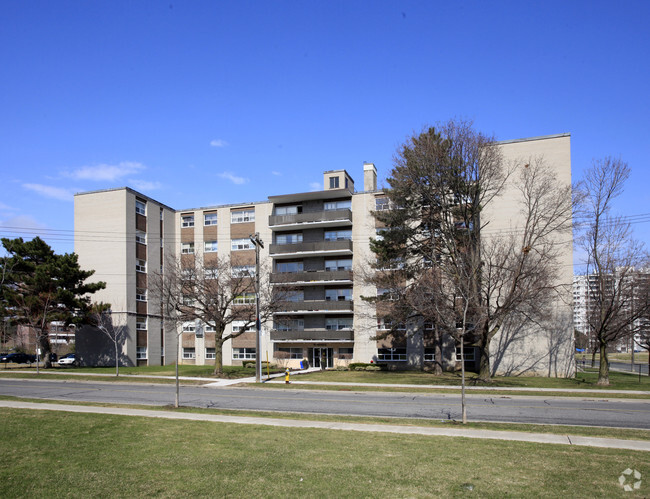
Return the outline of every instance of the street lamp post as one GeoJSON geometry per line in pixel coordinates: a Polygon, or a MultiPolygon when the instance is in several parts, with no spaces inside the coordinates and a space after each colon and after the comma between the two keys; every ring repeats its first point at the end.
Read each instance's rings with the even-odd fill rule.
{"type": "Polygon", "coordinates": [[[256,263],[255,278],[255,290],[256,312],[256,382],[261,383],[261,334],[260,311],[259,293],[260,283],[259,277],[260,271],[259,252],[260,248],[264,248],[263,242],[260,238],[258,232],[248,237],[255,246],[256,263]]]}

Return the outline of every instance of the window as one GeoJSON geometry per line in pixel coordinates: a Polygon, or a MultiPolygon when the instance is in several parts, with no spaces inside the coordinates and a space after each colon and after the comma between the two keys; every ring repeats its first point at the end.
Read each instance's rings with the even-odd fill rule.
{"type": "Polygon", "coordinates": [[[136,330],[147,330],[147,317],[137,316],[136,319],[136,330]]]}
{"type": "Polygon", "coordinates": [[[376,198],[375,201],[375,207],[376,211],[382,211],[389,210],[390,208],[389,198],[376,198]]]}
{"type": "Polygon", "coordinates": [[[231,275],[236,278],[249,277],[254,277],[256,269],[254,265],[244,265],[242,266],[233,266],[231,270],[231,275]]]}
{"type": "Polygon", "coordinates": [[[274,322],[274,329],[279,331],[283,331],[304,330],[304,319],[276,319],[274,322]]]}
{"type": "Polygon", "coordinates": [[[182,225],[181,223],[182,228],[187,228],[194,227],[194,215],[182,215],[181,219],[182,221],[182,225]]]}
{"type": "Polygon", "coordinates": [[[303,352],[302,348],[295,348],[281,347],[276,350],[276,358],[300,359],[304,358],[303,357],[303,352]],[[282,354],[278,356],[277,354],[282,354]]]}
{"type": "Polygon", "coordinates": [[[196,330],[196,326],[195,322],[184,322],[182,326],[182,331],[185,333],[194,333],[196,330]]]}
{"type": "Polygon", "coordinates": [[[303,233],[287,233],[285,234],[278,234],[276,237],[276,244],[281,245],[303,243],[303,233]]]}
{"type": "Polygon", "coordinates": [[[331,260],[325,260],[325,271],[348,271],[352,270],[352,259],[333,259],[331,260]]]}
{"type": "Polygon", "coordinates": [[[138,346],[136,349],[136,359],[139,360],[146,360],[147,358],[147,348],[146,346],[142,347],[138,346]]]}
{"type": "Polygon", "coordinates": [[[431,362],[435,361],[435,348],[429,347],[425,347],[424,352],[424,361],[427,362],[431,362]]]}
{"type": "Polygon", "coordinates": [[[181,243],[181,253],[184,254],[193,254],[194,252],[194,243],[192,242],[190,243],[181,243]]]}
{"type": "Polygon", "coordinates": [[[393,328],[393,321],[383,318],[379,318],[377,321],[377,330],[389,330],[393,329],[399,331],[406,331],[406,325],[401,323],[396,325],[393,328]]]}
{"type": "Polygon", "coordinates": [[[286,206],[276,207],[275,210],[275,215],[292,215],[297,214],[302,212],[302,207],[299,205],[295,205],[291,206],[286,206]]]}
{"type": "Polygon", "coordinates": [[[215,268],[208,267],[204,269],[204,274],[206,279],[217,279],[218,275],[218,270],[219,269],[215,268]]]}
{"type": "Polygon", "coordinates": [[[247,210],[240,210],[231,212],[231,223],[236,223],[255,222],[255,209],[249,209],[247,210]]]}
{"type": "Polygon", "coordinates": [[[233,301],[233,304],[237,305],[246,304],[254,304],[255,302],[255,294],[253,293],[243,293],[243,294],[236,296],[233,301]]]}
{"type": "Polygon", "coordinates": [[[141,215],[146,216],[146,202],[142,201],[136,199],[135,204],[135,208],[136,214],[140,214],[141,215]]]}
{"type": "Polygon", "coordinates": [[[278,261],[276,264],[276,272],[281,273],[290,273],[301,272],[304,270],[303,261],[296,262],[292,262],[278,261]]]}
{"type": "Polygon", "coordinates": [[[243,239],[233,239],[231,242],[231,249],[232,251],[243,250],[247,250],[254,249],[254,245],[252,241],[249,239],[245,238],[243,239]]]}
{"type": "Polygon", "coordinates": [[[195,306],[196,302],[196,300],[193,296],[183,295],[182,298],[182,303],[184,306],[191,307],[195,306]]]}
{"type": "Polygon", "coordinates": [[[337,177],[330,177],[329,180],[329,187],[330,189],[334,189],[339,188],[339,178],[337,177]]]}
{"type": "Polygon", "coordinates": [[[351,347],[341,347],[338,349],[339,355],[346,355],[352,356],[353,354],[353,348],[351,347]]]}
{"type": "Polygon", "coordinates": [[[325,297],[326,301],[352,301],[352,289],[348,288],[344,288],[342,289],[325,289],[325,297]]]}
{"type": "Polygon", "coordinates": [[[189,348],[183,347],[182,353],[183,359],[196,359],[195,348],[189,348]]]}
{"type": "Polygon", "coordinates": [[[218,245],[216,240],[212,240],[214,241],[205,241],[204,244],[204,251],[207,252],[217,252],[217,247],[218,245]]]}
{"type": "Polygon", "coordinates": [[[216,213],[205,213],[204,216],[204,226],[218,225],[217,224],[218,214],[216,213]]]}
{"type": "Polygon", "coordinates": [[[327,330],[351,330],[353,325],[353,319],[350,317],[343,318],[326,318],[325,325],[327,330]]]}
{"type": "Polygon", "coordinates": [[[145,289],[139,289],[139,287],[136,291],[136,301],[145,302],[147,302],[147,290],[145,289]]]}
{"type": "Polygon", "coordinates": [[[214,348],[206,348],[205,351],[205,359],[207,360],[211,360],[216,359],[216,349],[214,348]]]}
{"type": "MultiPolygon", "coordinates": [[[[475,361],[475,348],[473,347],[465,347],[464,350],[465,361],[469,361],[471,362],[475,361]]],[[[461,359],[461,349],[460,347],[456,347],[456,361],[460,361],[461,359]]]]}
{"type": "Polygon", "coordinates": [[[208,323],[206,325],[205,323],[204,329],[205,333],[212,333],[216,332],[216,326],[208,323]]]}
{"type": "Polygon", "coordinates": [[[293,302],[300,302],[304,301],[304,291],[300,290],[296,290],[294,291],[287,291],[283,297],[284,301],[293,302]]]}
{"type": "Polygon", "coordinates": [[[377,297],[380,297],[382,300],[387,301],[395,301],[398,299],[399,295],[398,291],[393,289],[383,288],[377,288],[377,297]]]}
{"type": "Polygon", "coordinates": [[[351,209],[351,200],[341,200],[339,201],[330,201],[324,203],[324,211],[351,209]]]}
{"type": "Polygon", "coordinates": [[[407,361],[406,348],[378,348],[378,360],[383,361],[407,361]]]}
{"type": "Polygon", "coordinates": [[[344,230],[335,230],[325,231],[324,236],[325,241],[349,240],[353,239],[352,238],[352,232],[349,228],[344,230]]]}
{"type": "Polygon", "coordinates": [[[375,241],[381,241],[384,239],[384,235],[386,231],[386,229],[384,228],[377,228],[376,231],[375,241]]]}
{"type": "Polygon", "coordinates": [[[232,322],[232,333],[248,332],[252,332],[256,331],[256,327],[255,322],[251,322],[242,320],[236,320],[232,322]]]}
{"type": "Polygon", "coordinates": [[[144,260],[137,259],[136,262],[136,272],[139,272],[146,273],[146,261],[144,260]]]}
{"type": "Polygon", "coordinates": [[[232,358],[236,360],[239,359],[243,360],[248,359],[256,359],[256,348],[233,348],[232,352],[233,356],[232,358]]]}
{"type": "Polygon", "coordinates": [[[136,231],[136,235],[135,237],[136,243],[143,244],[147,245],[146,244],[146,233],[142,231],[136,231]]]}

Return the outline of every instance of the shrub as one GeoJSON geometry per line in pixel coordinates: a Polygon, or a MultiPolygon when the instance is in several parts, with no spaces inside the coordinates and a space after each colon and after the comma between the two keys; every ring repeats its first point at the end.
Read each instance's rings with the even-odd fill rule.
{"type": "Polygon", "coordinates": [[[365,368],[366,371],[378,371],[383,370],[381,369],[383,368],[378,365],[370,365],[365,368]]]}

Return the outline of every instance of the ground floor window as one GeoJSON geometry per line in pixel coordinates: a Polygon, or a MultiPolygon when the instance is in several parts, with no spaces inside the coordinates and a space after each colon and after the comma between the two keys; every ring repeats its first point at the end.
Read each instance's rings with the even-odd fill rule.
{"type": "Polygon", "coordinates": [[[378,361],[406,361],[407,359],[406,348],[378,348],[378,361]]]}
{"type": "Polygon", "coordinates": [[[427,362],[431,362],[435,361],[435,348],[431,347],[424,349],[424,361],[427,362]]]}
{"type": "Polygon", "coordinates": [[[183,358],[184,359],[196,359],[195,348],[186,348],[184,347],[182,352],[183,358]]]}
{"type": "Polygon", "coordinates": [[[216,359],[216,349],[214,348],[206,348],[205,351],[205,358],[208,359],[216,359]]]}
{"type": "MultiPolygon", "coordinates": [[[[475,348],[473,347],[465,347],[464,350],[465,361],[471,361],[469,362],[475,361],[475,348]]],[[[461,359],[461,349],[460,347],[456,347],[456,361],[460,361],[461,359]]]]}
{"type": "Polygon", "coordinates": [[[300,359],[304,358],[303,357],[303,348],[297,348],[281,347],[276,349],[276,358],[300,359]]]}
{"type": "Polygon", "coordinates": [[[147,347],[145,346],[143,347],[137,347],[136,352],[136,359],[139,360],[146,360],[147,358],[147,347]]]}
{"type": "Polygon", "coordinates": [[[256,359],[256,348],[233,348],[232,353],[232,358],[236,360],[256,359]]]}

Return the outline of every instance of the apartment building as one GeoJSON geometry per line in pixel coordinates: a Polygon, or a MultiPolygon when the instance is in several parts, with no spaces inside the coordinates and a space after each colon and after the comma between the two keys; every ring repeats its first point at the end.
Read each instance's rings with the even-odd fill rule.
{"type": "MultiPolygon", "coordinates": [[[[227,366],[260,357],[296,367],[305,358],[314,366],[332,367],[357,362],[387,362],[398,366],[424,367],[433,360],[426,329],[410,331],[398,340],[376,339],[387,327],[364,298],[379,292],[357,276],[371,262],[370,239],[378,236],[378,227],[372,212],[388,208],[387,198],[378,187],[375,164],[363,164],[363,187],[357,191],[352,176],[342,168],[323,173],[323,190],[271,196],[259,202],[175,210],[128,187],[83,193],[75,195],[75,248],[81,267],[97,270],[93,278],[107,282],[107,288],[96,293],[95,300],[111,303],[116,322],[126,325],[130,334],[123,346],[123,363],[156,365],[174,363],[177,353],[183,363],[209,364],[213,362],[215,349],[214,332],[189,322],[180,332],[180,347],[176,353],[176,332],[162,324],[160,304],[154,303],[146,286],[153,270],[159,270],[168,256],[188,260],[199,253],[206,266],[216,256],[230,258],[240,268],[251,269],[255,264],[255,246],[248,237],[256,232],[264,243],[259,259],[269,265],[271,282],[290,290],[282,309],[262,326],[260,353],[256,348],[256,333],[252,328],[224,345],[223,361],[227,366]]],[[[543,155],[556,170],[561,180],[570,184],[570,137],[566,134],[501,143],[506,160],[543,155]]],[[[499,369],[510,372],[530,370],[546,374],[550,371],[549,342],[539,335],[508,337],[503,351],[499,352],[499,369]]],[[[561,353],[552,360],[564,371],[569,371],[574,348],[569,290],[567,299],[557,307],[558,317],[567,315],[570,321],[560,329],[561,353]]],[[[511,230],[521,223],[513,207],[515,194],[509,191],[488,210],[497,230],[511,230]]],[[[102,339],[88,333],[77,342],[79,354],[90,363],[101,362],[102,339]]],[[[446,344],[445,365],[452,369],[458,364],[454,342],[446,344]]],[[[572,258],[569,246],[563,263],[570,271],[562,277],[570,290],[572,258]]],[[[466,362],[477,363],[473,347],[467,346],[466,362]]],[[[242,327],[234,322],[230,328],[242,327]]]]}

